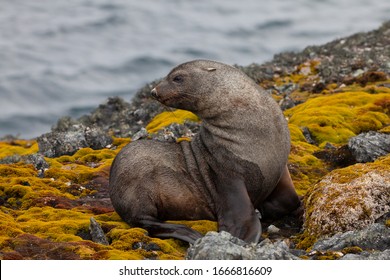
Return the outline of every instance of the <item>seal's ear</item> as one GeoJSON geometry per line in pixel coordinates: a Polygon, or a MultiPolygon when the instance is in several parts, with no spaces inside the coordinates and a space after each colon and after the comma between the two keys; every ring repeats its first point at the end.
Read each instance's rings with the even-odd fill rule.
{"type": "Polygon", "coordinates": [[[206,71],[211,72],[216,71],[216,68],[208,67],[210,68],[205,68],[206,71]]]}

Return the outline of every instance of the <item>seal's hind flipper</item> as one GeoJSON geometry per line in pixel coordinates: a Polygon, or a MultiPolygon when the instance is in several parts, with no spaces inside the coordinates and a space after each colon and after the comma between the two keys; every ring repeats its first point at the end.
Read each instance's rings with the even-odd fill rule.
{"type": "Polygon", "coordinates": [[[200,233],[184,225],[178,224],[173,224],[164,222],[157,220],[142,220],[137,222],[137,226],[141,227],[147,230],[151,236],[159,238],[175,238],[189,243],[194,244],[196,240],[204,236],[200,233]]]}
{"type": "Polygon", "coordinates": [[[267,198],[264,202],[261,208],[261,213],[265,219],[276,219],[292,212],[298,209],[301,205],[301,201],[298,196],[295,190],[294,185],[289,172],[287,165],[286,165],[277,185],[270,195],[267,198]]]}

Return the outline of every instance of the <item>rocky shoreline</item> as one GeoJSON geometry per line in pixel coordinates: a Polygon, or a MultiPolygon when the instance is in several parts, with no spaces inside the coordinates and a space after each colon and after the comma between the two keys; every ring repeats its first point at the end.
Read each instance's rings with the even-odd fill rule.
{"type": "Polygon", "coordinates": [[[24,140],[7,137],[0,140],[0,259],[247,259],[390,259],[390,21],[376,30],[339,39],[321,46],[308,47],[300,53],[284,53],[276,55],[272,61],[260,65],[254,64],[240,68],[272,95],[282,108],[289,122],[292,144],[289,167],[295,185],[304,202],[304,215],[301,221],[288,216],[278,221],[263,221],[264,233],[259,245],[248,245],[226,233],[215,233],[216,224],[209,221],[181,221],[207,235],[191,247],[177,240],[162,240],[149,237],[145,230],[127,226],[113,210],[108,195],[108,177],[110,164],[118,151],[131,140],[146,138],[172,142],[189,140],[199,129],[199,119],[189,112],[167,108],[150,98],[149,93],[158,80],[141,88],[130,103],[114,96],[89,114],[77,119],[61,118],[50,132],[32,140],[24,140]]]}

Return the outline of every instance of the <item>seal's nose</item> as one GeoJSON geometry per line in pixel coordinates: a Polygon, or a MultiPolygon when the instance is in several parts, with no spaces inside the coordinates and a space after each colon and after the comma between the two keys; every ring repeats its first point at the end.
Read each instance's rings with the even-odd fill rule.
{"type": "Polygon", "coordinates": [[[151,91],[151,95],[155,98],[159,97],[158,96],[158,94],[156,88],[153,88],[151,91]]]}

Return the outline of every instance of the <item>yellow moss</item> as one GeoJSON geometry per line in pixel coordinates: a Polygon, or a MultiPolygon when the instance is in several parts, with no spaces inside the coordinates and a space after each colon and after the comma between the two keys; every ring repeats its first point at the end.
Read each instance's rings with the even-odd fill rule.
{"type": "Polygon", "coordinates": [[[278,103],[283,99],[283,96],[279,95],[278,94],[275,90],[271,95],[274,100],[278,103]]]}
{"type": "Polygon", "coordinates": [[[177,139],[176,142],[179,143],[183,141],[191,141],[191,138],[187,137],[181,137],[177,139]]]}
{"type": "Polygon", "coordinates": [[[132,248],[133,244],[139,242],[143,242],[147,243],[151,241],[150,237],[146,235],[147,231],[143,229],[139,228],[121,229],[115,228],[108,232],[107,237],[111,239],[112,241],[111,246],[116,249],[123,250],[132,250],[132,248]]]}
{"type": "Polygon", "coordinates": [[[73,210],[57,209],[50,207],[32,207],[22,212],[16,219],[23,231],[30,234],[33,234],[39,237],[49,239],[55,241],[62,241],[66,242],[73,241],[80,241],[83,239],[75,234],[79,232],[88,230],[90,222],[89,220],[91,215],[90,213],[84,213],[73,210]]]}
{"type": "Polygon", "coordinates": [[[92,170],[94,169],[83,165],[75,164],[68,164],[66,165],[60,167],[62,168],[49,168],[45,173],[45,177],[48,178],[52,178],[66,182],[67,181],[73,183],[80,183],[78,184],[84,183],[92,179],[96,170],[92,170]]]}
{"type": "Polygon", "coordinates": [[[86,244],[74,246],[72,249],[73,252],[80,256],[81,259],[92,259],[96,252],[96,249],[99,251],[103,250],[99,248],[100,247],[104,248],[108,246],[101,245],[97,246],[98,248],[94,248],[92,247],[96,247],[96,244],[91,244],[91,247],[86,245],[89,243],[93,243],[91,242],[84,241],[86,244]]]}
{"type": "Polygon", "coordinates": [[[390,93],[390,88],[389,88],[383,85],[386,84],[390,83],[390,79],[386,81],[382,81],[374,82],[369,83],[365,86],[355,83],[347,86],[342,87],[337,89],[337,92],[353,92],[362,91],[362,90],[366,92],[375,94],[378,93],[390,93]]]}
{"type": "Polygon", "coordinates": [[[46,158],[46,161],[49,163],[50,167],[45,173],[45,178],[51,178],[65,182],[81,184],[91,180],[93,177],[102,172],[107,173],[116,155],[119,151],[119,149],[113,150],[108,149],[96,150],[89,148],[84,148],[77,151],[73,156],[67,156],[67,155],[56,158],[46,158]]]}
{"type": "Polygon", "coordinates": [[[319,94],[314,94],[310,92],[306,91],[301,91],[297,90],[293,92],[288,96],[296,103],[299,104],[304,102],[310,98],[315,98],[313,97],[322,96],[319,94]]]}
{"type": "Polygon", "coordinates": [[[32,165],[27,165],[22,163],[18,163],[16,164],[0,164],[0,177],[22,177],[37,176],[37,172],[32,165]]]}
{"type": "Polygon", "coordinates": [[[363,249],[357,246],[351,246],[353,247],[348,247],[344,248],[341,252],[345,255],[346,254],[358,254],[362,252],[363,250],[363,249]]]}
{"type": "Polygon", "coordinates": [[[179,250],[176,244],[174,243],[179,241],[174,241],[170,239],[164,240],[149,237],[144,229],[138,228],[123,229],[113,228],[107,235],[112,241],[110,247],[118,251],[115,256],[110,256],[107,258],[114,259],[123,259],[124,256],[118,252],[122,251],[126,252],[128,251],[132,251],[133,255],[124,257],[134,259],[153,258],[163,256],[163,258],[184,258],[184,253],[179,250]],[[161,251],[147,251],[143,249],[138,249],[134,250],[133,246],[137,243],[147,244],[152,242],[156,244],[161,248],[161,251]]]}
{"type": "Polygon", "coordinates": [[[309,100],[304,103],[285,111],[285,113],[289,120],[289,125],[295,125],[299,127],[307,127],[315,139],[322,147],[328,142],[336,144],[345,144],[349,138],[363,132],[370,130],[378,130],[390,124],[390,118],[386,111],[386,107],[381,106],[383,99],[388,98],[387,93],[376,94],[375,95],[360,91],[354,92],[347,92],[314,98],[309,100]]]}
{"type": "Polygon", "coordinates": [[[12,212],[8,209],[4,207],[0,207],[0,236],[4,240],[0,240],[0,242],[6,240],[10,237],[15,237],[20,234],[24,233],[20,226],[15,220],[12,214],[13,210],[12,212]]]}
{"type": "Polygon", "coordinates": [[[120,217],[116,212],[108,212],[110,213],[106,213],[95,216],[96,220],[101,221],[99,222],[104,222],[108,221],[113,222],[119,222],[123,221],[120,217]]]}
{"type": "Polygon", "coordinates": [[[94,218],[103,226],[111,228],[122,229],[128,229],[131,227],[126,223],[124,222],[116,212],[111,212],[107,213],[98,215],[94,215],[94,218]]]}
{"type": "Polygon", "coordinates": [[[296,244],[296,248],[298,249],[305,250],[308,252],[311,251],[312,247],[317,240],[317,237],[306,232],[303,233],[294,237],[293,239],[296,244]]]}
{"type": "Polygon", "coordinates": [[[323,253],[322,253],[318,255],[317,259],[320,260],[336,260],[340,259],[341,256],[342,258],[342,254],[338,252],[328,251],[323,253]]]}
{"type": "Polygon", "coordinates": [[[306,140],[301,129],[296,125],[294,124],[288,124],[289,130],[290,132],[291,142],[302,141],[300,142],[305,142],[306,140]]]}
{"type": "Polygon", "coordinates": [[[382,133],[390,134],[390,126],[387,126],[382,129],[378,131],[382,133]]]}
{"type": "Polygon", "coordinates": [[[146,127],[146,128],[149,133],[153,133],[156,132],[161,129],[168,126],[173,123],[177,123],[182,124],[187,120],[197,122],[200,120],[199,119],[196,115],[191,112],[179,109],[172,112],[168,112],[168,111],[160,113],[160,114],[153,118],[153,119],[146,127]]]}
{"type": "Polygon", "coordinates": [[[108,149],[94,150],[90,148],[84,148],[79,150],[72,156],[65,155],[55,159],[58,162],[62,164],[71,163],[87,164],[90,163],[100,163],[105,162],[110,159],[112,159],[116,156],[117,152],[113,150],[108,149]]]}
{"type": "Polygon", "coordinates": [[[37,172],[31,165],[27,165],[20,163],[16,164],[0,165],[0,196],[6,200],[4,205],[16,209],[26,209],[32,205],[36,199],[51,196],[60,196],[71,199],[74,197],[68,193],[64,193],[63,190],[67,189],[66,185],[50,179],[42,179],[37,177],[37,172]]]}
{"type": "Polygon", "coordinates": [[[176,239],[171,238],[169,239],[162,239],[154,238],[153,237],[152,242],[158,246],[161,250],[155,251],[158,257],[158,259],[165,260],[176,260],[183,259],[185,255],[189,245],[186,243],[176,239]]]}
{"type": "Polygon", "coordinates": [[[20,155],[25,155],[37,153],[39,149],[36,141],[22,140],[13,140],[15,141],[7,142],[0,142],[0,159],[17,154],[20,155]]]}
{"type": "MultiPolygon", "coordinates": [[[[292,136],[294,138],[298,140],[292,142],[290,155],[289,156],[288,164],[291,176],[295,186],[296,190],[299,195],[304,195],[309,187],[316,183],[323,176],[329,171],[325,163],[313,155],[313,153],[321,150],[315,146],[299,140],[302,137],[292,136]]],[[[295,126],[289,125],[290,129],[295,126]]],[[[297,132],[291,134],[299,135],[297,132]]]]}
{"type": "Polygon", "coordinates": [[[113,137],[113,143],[112,145],[116,147],[118,148],[116,149],[120,149],[132,141],[131,140],[130,138],[121,138],[113,137]]]}
{"type": "Polygon", "coordinates": [[[145,259],[143,255],[137,252],[133,251],[123,251],[115,249],[111,249],[103,252],[101,252],[101,257],[100,255],[99,259],[116,260],[141,260],[145,259]]]}

